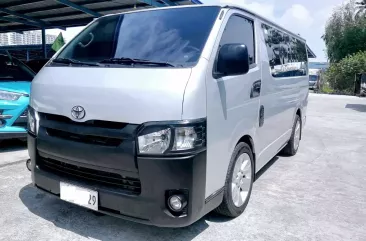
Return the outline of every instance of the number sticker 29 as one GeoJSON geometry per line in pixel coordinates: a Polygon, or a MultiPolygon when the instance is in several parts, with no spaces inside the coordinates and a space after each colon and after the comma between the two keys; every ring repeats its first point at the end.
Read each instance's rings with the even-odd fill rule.
{"type": "Polygon", "coordinates": [[[97,198],[95,195],[91,194],[89,194],[89,199],[88,204],[94,206],[96,204],[97,198]]]}
{"type": "Polygon", "coordinates": [[[98,209],[98,193],[97,191],[67,183],[60,182],[60,198],[63,200],[91,209],[97,211],[98,209]]]}

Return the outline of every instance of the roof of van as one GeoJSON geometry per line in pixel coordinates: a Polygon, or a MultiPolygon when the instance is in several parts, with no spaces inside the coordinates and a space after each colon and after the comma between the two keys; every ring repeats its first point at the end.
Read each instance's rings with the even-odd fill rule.
{"type": "Polygon", "coordinates": [[[138,12],[151,11],[155,11],[164,9],[181,8],[189,8],[206,7],[210,7],[214,6],[217,7],[226,8],[237,9],[248,13],[280,29],[290,34],[295,36],[300,39],[306,41],[306,40],[297,34],[294,33],[281,26],[270,20],[248,9],[236,4],[221,4],[217,3],[219,4],[206,4],[192,5],[174,6],[170,6],[162,8],[158,8],[138,9],[125,12],[104,15],[107,16],[132,13],[138,12]]]}
{"type": "Polygon", "coordinates": [[[58,28],[65,30],[68,27],[73,27],[86,25],[95,18],[108,14],[123,12],[134,9],[142,9],[156,7],[161,7],[178,5],[201,4],[199,0],[144,0],[0,0],[0,33],[13,32],[20,32],[25,31],[58,28]]]}
{"type": "MultiPolygon", "coordinates": [[[[305,39],[298,34],[296,34],[290,31],[278,24],[272,21],[267,18],[260,15],[248,9],[236,4],[198,4],[196,5],[192,5],[174,6],[164,7],[164,9],[179,8],[189,8],[206,7],[213,6],[230,9],[237,9],[245,12],[258,18],[267,23],[273,27],[277,28],[293,36],[306,42],[306,39],[305,39]]],[[[132,11],[124,12],[123,14],[136,12],[151,11],[161,10],[163,8],[150,8],[148,9],[141,9],[132,11]]],[[[312,51],[308,45],[307,46],[308,54],[309,58],[316,58],[316,54],[312,51]]],[[[123,13],[115,13],[117,14],[104,15],[106,16],[122,14],[123,13]]]]}

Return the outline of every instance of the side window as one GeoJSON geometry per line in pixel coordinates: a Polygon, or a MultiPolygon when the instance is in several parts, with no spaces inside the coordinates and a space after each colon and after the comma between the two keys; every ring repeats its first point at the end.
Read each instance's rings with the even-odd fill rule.
{"type": "Polygon", "coordinates": [[[230,18],[226,26],[223,34],[221,39],[219,48],[226,44],[245,44],[248,49],[250,60],[251,65],[255,63],[255,44],[254,29],[254,25],[253,21],[233,14],[230,18]]]}
{"type": "Polygon", "coordinates": [[[287,77],[305,76],[307,73],[307,59],[306,44],[302,41],[267,25],[263,24],[262,29],[264,33],[266,46],[269,59],[269,63],[271,70],[272,76],[276,78],[287,77]]]}

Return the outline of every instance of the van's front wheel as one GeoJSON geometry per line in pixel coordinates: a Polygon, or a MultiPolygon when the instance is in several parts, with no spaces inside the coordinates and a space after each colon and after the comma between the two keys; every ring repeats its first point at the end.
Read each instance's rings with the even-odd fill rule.
{"type": "Polygon", "coordinates": [[[253,155],[250,147],[245,143],[239,143],[234,150],[230,163],[225,183],[224,192],[224,196],[222,204],[216,209],[217,213],[230,217],[237,217],[243,213],[249,201],[252,189],[254,178],[254,166],[253,155]]]}

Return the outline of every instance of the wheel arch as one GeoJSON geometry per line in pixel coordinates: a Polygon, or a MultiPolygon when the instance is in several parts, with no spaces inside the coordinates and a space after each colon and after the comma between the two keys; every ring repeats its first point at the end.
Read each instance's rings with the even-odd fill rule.
{"type": "Polygon", "coordinates": [[[297,108],[296,115],[300,115],[299,116],[302,121],[302,115],[301,108],[297,108]]]}
{"type": "MultiPolygon", "coordinates": [[[[295,113],[294,119],[295,121],[295,117],[298,115],[300,118],[300,124],[302,129],[303,125],[303,119],[302,112],[301,108],[297,108],[296,115],[295,113]]],[[[300,134],[300,141],[302,138],[302,131],[300,134]]]]}
{"type": "Polygon", "coordinates": [[[247,143],[246,144],[250,147],[253,154],[254,162],[254,170],[256,170],[256,156],[255,147],[253,139],[250,135],[246,135],[242,136],[236,144],[236,145],[241,142],[247,143]]]}

